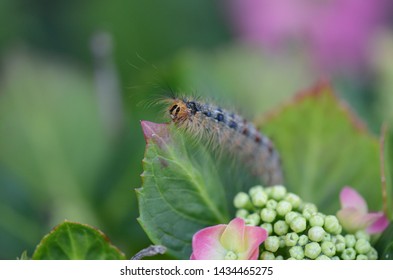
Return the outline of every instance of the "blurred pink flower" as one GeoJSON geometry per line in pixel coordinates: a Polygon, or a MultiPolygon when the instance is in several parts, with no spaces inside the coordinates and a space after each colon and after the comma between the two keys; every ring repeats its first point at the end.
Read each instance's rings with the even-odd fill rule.
{"type": "Polygon", "coordinates": [[[385,230],[389,223],[387,218],[383,212],[368,212],[368,208],[366,203],[364,199],[358,192],[353,189],[349,187],[344,187],[340,194],[341,210],[337,211],[337,215],[344,229],[348,232],[353,233],[359,230],[367,229],[365,230],[371,234],[379,233],[385,230]]]}
{"type": "Polygon", "coordinates": [[[367,57],[372,37],[376,34],[380,25],[383,21],[389,1],[385,0],[232,0],[231,13],[235,28],[243,40],[276,50],[289,46],[298,46],[305,50],[317,64],[324,69],[339,66],[357,66],[363,63],[367,57]]]}
{"type": "Polygon", "coordinates": [[[199,231],[193,236],[192,245],[193,251],[190,259],[195,260],[216,260],[233,259],[254,260],[258,258],[259,250],[259,246],[267,237],[267,231],[261,227],[251,226],[246,226],[244,220],[240,218],[235,218],[227,225],[222,224],[205,228],[199,231]]]}

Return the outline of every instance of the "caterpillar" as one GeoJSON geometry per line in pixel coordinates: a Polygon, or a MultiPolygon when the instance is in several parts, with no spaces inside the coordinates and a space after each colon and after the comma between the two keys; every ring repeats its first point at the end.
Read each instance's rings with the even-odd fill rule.
{"type": "Polygon", "coordinates": [[[168,105],[167,112],[172,122],[179,128],[184,130],[197,139],[204,139],[207,143],[216,148],[223,149],[241,160],[250,170],[252,174],[258,177],[267,185],[283,184],[283,177],[281,168],[280,157],[271,140],[259,132],[253,124],[237,114],[212,104],[201,102],[184,97],[180,98],[176,97],[164,100],[168,105]]]}

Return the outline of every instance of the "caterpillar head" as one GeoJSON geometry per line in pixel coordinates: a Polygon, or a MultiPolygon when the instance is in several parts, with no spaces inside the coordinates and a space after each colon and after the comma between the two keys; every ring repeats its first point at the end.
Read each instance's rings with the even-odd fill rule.
{"type": "Polygon", "coordinates": [[[171,118],[174,123],[181,123],[185,121],[194,115],[195,115],[196,111],[197,111],[195,103],[193,102],[184,101],[179,99],[174,99],[174,101],[170,104],[169,109],[169,114],[171,118]]]}

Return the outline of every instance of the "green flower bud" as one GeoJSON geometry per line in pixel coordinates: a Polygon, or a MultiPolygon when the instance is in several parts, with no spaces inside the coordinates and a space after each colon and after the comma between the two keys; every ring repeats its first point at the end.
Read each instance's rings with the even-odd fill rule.
{"type": "Polygon", "coordinates": [[[245,220],[246,225],[254,226],[259,225],[260,221],[260,215],[256,213],[254,213],[249,215],[248,215],[245,220]]]}
{"type": "Polygon", "coordinates": [[[318,210],[316,206],[314,204],[310,203],[304,203],[303,206],[302,211],[302,215],[308,220],[315,214],[317,214],[318,210]]]}
{"type": "Polygon", "coordinates": [[[298,244],[301,246],[305,246],[309,241],[308,236],[304,235],[302,235],[299,237],[298,244]]]}
{"type": "Polygon", "coordinates": [[[275,257],[275,260],[283,260],[284,259],[283,256],[279,255],[275,257]]]}
{"type": "Polygon", "coordinates": [[[260,257],[261,260],[274,260],[275,258],[274,254],[270,252],[266,251],[262,252],[262,253],[260,257]]]}
{"type": "Polygon", "coordinates": [[[329,215],[325,217],[324,225],[324,229],[328,232],[334,234],[340,234],[342,229],[337,218],[336,217],[332,215],[329,215]]]}
{"type": "Polygon", "coordinates": [[[269,186],[264,189],[264,190],[266,194],[270,197],[271,197],[272,188],[273,187],[269,186]]]}
{"type": "Polygon", "coordinates": [[[277,205],[276,210],[279,216],[284,216],[292,210],[292,205],[288,202],[284,200],[282,201],[280,201],[277,205]]]}
{"type": "Polygon", "coordinates": [[[276,236],[268,236],[266,240],[264,241],[264,245],[265,249],[271,252],[276,252],[278,250],[279,246],[279,238],[276,236]]]}
{"type": "Polygon", "coordinates": [[[291,193],[287,193],[287,194],[284,199],[284,200],[289,202],[290,203],[291,203],[293,209],[295,209],[299,207],[302,202],[300,198],[300,197],[295,194],[291,193]]]}
{"type": "Polygon", "coordinates": [[[336,247],[333,242],[328,241],[324,241],[323,243],[322,241],[321,249],[323,254],[329,257],[333,257],[336,253],[336,247]]]}
{"type": "Polygon", "coordinates": [[[345,238],[341,235],[337,235],[332,238],[332,240],[334,243],[336,247],[336,251],[338,252],[342,252],[344,251],[346,247],[345,238]]]}
{"type": "Polygon", "coordinates": [[[356,239],[364,239],[368,241],[370,241],[370,235],[363,230],[360,230],[356,232],[355,235],[356,239]]]}
{"type": "Polygon", "coordinates": [[[279,236],[279,246],[280,248],[284,248],[285,246],[285,236],[283,235],[281,236],[279,236]]]}
{"type": "Polygon", "coordinates": [[[318,226],[322,227],[324,224],[324,216],[322,214],[318,213],[314,213],[309,219],[310,226],[318,226]]]}
{"type": "Polygon", "coordinates": [[[299,233],[304,231],[305,230],[307,225],[306,220],[304,217],[300,216],[296,217],[290,222],[290,227],[294,232],[299,233]]]}
{"type": "Polygon", "coordinates": [[[263,223],[260,227],[264,228],[268,233],[268,235],[271,235],[273,232],[273,228],[272,224],[268,223],[263,223]]]}
{"type": "Polygon", "coordinates": [[[296,260],[296,258],[292,257],[290,257],[286,260],[296,260]]]}
{"type": "Polygon", "coordinates": [[[345,260],[354,260],[356,256],[356,251],[352,248],[346,248],[341,255],[341,258],[345,260]]]}
{"type": "Polygon", "coordinates": [[[288,213],[285,216],[285,220],[287,224],[291,224],[289,223],[296,217],[300,216],[300,214],[296,212],[292,211],[288,213]]]}
{"type": "Polygon", "coordinates": [[[367,254],[371,248],[371,246],[369,242],[367,240],[363,239],[358,239],[360,240],[357,240],[355,245],[355,249],[358,254],[367,254]]]}
{"type": "Polygon", "coordinates": [[[246,219],[249,214],[249,212],[247,210],[243,209],[238,209],[236,212],[236,217],[240,217],[241,218],[246,219]]]}
{"type": "Polygon", "coordinates": [[[228,251],[225,256],[224,259],[227,260],[237,260],[238,257],[237,254],[232,251],[228,251]]]}
{"type": "Polygon", "coordinates": [[[262,221],[269,223],[273,222],[275,219],[277,214],[275,210],[270,209],[266,208],[265,208],[261,210],[261,217],[262,221]]]}
{"type": "Polygon", "coordinates": [[[347,248],[352,247],[354,247],[356,243],[356,239],[354,235],[350,234],[347,234],[345,237],[345,243],[347,248]]]}
{"type": "Polygon", "coordinates": [[[319,242],[323,240],[325,232],[322,227],[318,226],[313,226],[315,227],[310,228],[308,232],[308,236],[311,241],[319,242]]]}
{"type": "Polygon", "coordinates": [[[261,185],[258,185],[254,186],[249,189],[249,194],[251,198],[253,196],[257,193],[262,193],[260,192],[264,193],[264,189],[261,185]]]}
{"type": "Polygon", "coordinates": [[[251,196],[252,203],[257,207],[261,207],[265,206],[268,200],[268,196],[265,192],[261,191],[262,192],[254,192],[251,196]]]}
{"type": "Polygon", "coordinates": [[[315,214],[317,213],[313,212],[313,210],[309,209],[304,209],[302,212],[303,217],[304,217],[308,220],[315,214]]]}
{"type": "Polygon", "coordinates": [[[378,254],[375,248],[371,247],[370,251],[367,254],[367,258],[370,260],[377,260],[378,258],[378,254]]]}
{"type": "Polygon", "coordinates": [[[321,252],[321,248],[319,244],[315,242],[310,242],[312,243],[308,243],[305,247],[305,256],[311,259],[314,259],[318,257],[321,252]]]}
{"type": "Polygon", "coordinates": [[[291,257],[297,260],[305,259],[304,258],[304,251],[302,247],[300,246],[295,246],[291,248],[290,248],[289,252],[291,257]]]}
{"type": "Polygon", "coordinates": [[[289,228],[287,223],[284,222],[286,221],[280,220],[275,223],[274,224],[274,232],[279,236],[287,234],[289,228]]]}
{"type": "Polygon", "coordinates": [[[286,234],[285,239],[285,244],[287,247],[291,247],[296,245],[299,239],[299,237],[297,233],[293,232],[286,234]]]}
{"type": "Polygon", "coordinates": [[[272,199],[269,199],[266,203],[266,208],[274,210],[276,209],[278,203],[276,203],[278,202],[272,199]]]}
{"type": "Polygon", "coordinates": [[[356,260],[368,260],[367,255],[360,254],[356,256],[356,260]]]}
{"type": "Polygon", "coordinates": [[[316,205],[312,203],[304,203],[302,210],[305,211],[303,210],[308,210],[312,213],[317,213],[318,211],[318,209],[316,205]]]}
{"type": "Polygon", "coordinates": [[[273,186],[271,191],[270,196],[271,197],[276,200],[278,201],[283,199],[285,196],[287,192],[285,187],[280,185],[276,185],[278,186],[273,186]]]}
{"type": "Polygon", "coordinates": [[[331,234],[327,233],[326,231],[324,234],[323,241],[332,241],[332,237],[331,234]]]}
{"type": "Polygon", "coordinates": [[[317,257],[316,260],[331,260],[328,256],[324,255],[321,255],[317,257]]]}
{"type": "Polygon", "coordinates": [[[238,208],[252,209],[252,204],[250,200],[250,198],[247,194],[243,192],[239,192],[235,197],[233,202],[235,207],[238,208]]]}
{"type": "Polygon", "coordinates": [[[337,256],[334,256],[330,259],[333,260],[339,260],[341,259],[337,256]]]}
{"type": "Polygon", "coordinates": [[[333,235],[331,239],[332,239],[331,241],[335,243],[339,241],[341,242],[341,241],[345,243],[345,237],[343,235],[339,234],[340,235],[333,235]]]}

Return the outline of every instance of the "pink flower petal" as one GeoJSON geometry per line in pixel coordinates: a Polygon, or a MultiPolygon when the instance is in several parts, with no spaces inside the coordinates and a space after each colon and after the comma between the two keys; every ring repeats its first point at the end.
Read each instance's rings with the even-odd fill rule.
{"type": "Polygon", "coordinates": [[[251,254],[247,259],[250,260],[257,260],[259,255],[259,247],[257,247],[251,254]]]}
{"type": "Polygon", "coordinates": [[[352,188],[348,187],[344,187],[340,193],[340,197],[341,207],[342,209],[351,208],[355,209],[360,212],[366,214],[368,211],[367,204],[365,200],[363,198],[357,191],[352,188]]]}
{"type": "Polygon", "coordinates": [[[258,247],[250,248],[251,249],[244,252],[242,252],[237,254],[239,260],[246,260],[257,259],[259,254],[259,245],[258,247]],[[256,259],[255,257],[256,255],[256,259]]]}
{"type": "Polygon", "coordinates": [[[372,234],[381,232],[389,225],[389,221],[386,217],[383,212],[378,212],[368,213],[366,201],[363,198],[358,192],[353,189],[349,187],[344,187],[340,194],[340,198],[342,209],[336,213],[344,229],[348,232],[353,233],[358,230],[362,230],[366,229],[368,233],[372,234]]]}
{"type": "Polygon", "coordinates": [[[194,234],[193,238],[192,243],[193,252],[190,259],[199,260],[223,260],[227,252],[227,250],[222,246],[220,242],[220,238],[222,234],[227,226],[225,225],[215,225],[217,226],[208,227],[201,230],[194,234]]]}
{"type": "Polygon", "coordinates": [[[257,247],[264,241],[265,241],[268,235],[267,231],[263,228],[255,226],[246,226],[246,238],[247,246],[253,248],[253,247],[257,247]]]}
{"type": "Polygon", "coordinates": [[[366,231],[370,234],[374,234],[379,233],[384,231],[389,224],[389,221],[383,212],[378,212],[376,213],[370,213],[366,215],[370,216],[368,215],[373,215],[374,220],[372,224],[368,227],[366,231]]]}
{"type": "Polygon", "coordinates": [[[267,237],[267,231],[262,228],[254,226],[246,226],[244,220],[240,218],[235,218],[227,225],[219,225],[206,228],[199,231],[194,235],[192,243],[193,251],[190,259],[194,260],[199,259],[225,259],[226,254],[231,251],[237,255],[237,259],[257,259],[259,254],[259,246],[267,237]]]}
{"type": "Polygon", "coordinates": [[[365,217],[366,214],[362,213],[357,210],[353,208],[344,208],[346,209],[342,209],[337,212],[337,216],[341,224],[345,230],[349,233],[354,233],[358,230],[367,228],[370,224],[370,221],[366,220],[365,217]]]}
{"type": "Polygon", "coordinates": [[[245,229],[246,229],[244,220],[240,218],[235,218],[228,224],[220,239],[222,246],[228,250],[236,252],[242,252],[246,250],[245,235],[245,229]]]}
{"type": "Polygon", "coordinates": [[[244,220],[240,218],[236,218],[229,223],[220,240],[223,247],[227,249],[233,251],[238,254],[238,259],[257,259],[259,252],[259,246],[267,237],[267,231],[261,227],[251,226],[246,226],[244,220]]]}

